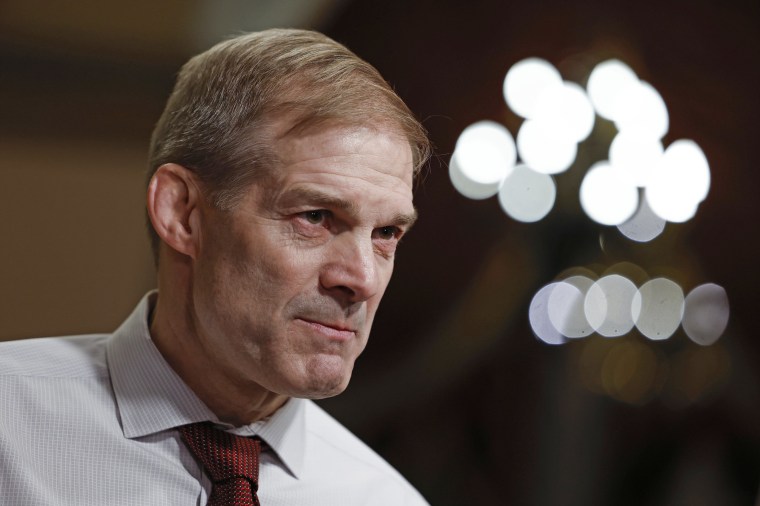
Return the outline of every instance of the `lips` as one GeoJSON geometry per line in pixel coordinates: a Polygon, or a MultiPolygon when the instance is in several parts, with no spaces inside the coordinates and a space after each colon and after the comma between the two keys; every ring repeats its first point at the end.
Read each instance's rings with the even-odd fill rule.
{"type": "Polygon", "coordinates": [[[335,329],[335,330],[342,331],[356,332],[356,329],[344,323],[337,323],[314,320],[307,318],[298,318],[308,323],[313,324],[319,325],[335,329]]]}
{"type": "Polygon", "coordinates": [[[307,318],[297,318],[297,322],[298,320],[313,330],[330,338],[341,340],[344,340],[352,338],[356,335],[357,330],[353,327],[341,322],[327,322],[309,319],[307,318]]]}

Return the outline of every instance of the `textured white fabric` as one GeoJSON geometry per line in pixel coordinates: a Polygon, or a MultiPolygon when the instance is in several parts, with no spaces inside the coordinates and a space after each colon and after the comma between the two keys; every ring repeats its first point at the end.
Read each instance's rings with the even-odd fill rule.
{"type": "MultiPolygon", "coordinates": [[[[169,367],[149,337],[147,318],[151,296],[146,296],[115,334],[46,338],[0,343],[0,504],[16,506],[39,505],[206,505],[211,483],[180,438],[176,426],[207,420],[220,422],[169,367]]],[[[272,448],[261,455],[259,497],[263,506],[426,505],[425,501],[392,467],[310,400],[292,399],[268,419],[243,427],[225,429],[240,435],[258,435],[272,448]]]]}

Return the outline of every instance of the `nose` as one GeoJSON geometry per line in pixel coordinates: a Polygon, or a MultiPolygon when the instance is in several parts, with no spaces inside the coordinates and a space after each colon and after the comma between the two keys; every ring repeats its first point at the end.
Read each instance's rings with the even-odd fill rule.
{"type": "Polygon", "coordinates": [[[332,247],[327,253],[328,257],[321,271],[320,280],[322,287],[345,303],[365,302],[380,291],[380,276],[371,237],[361,237],[354,233],[343,233],[332,240],[332,247]]]}

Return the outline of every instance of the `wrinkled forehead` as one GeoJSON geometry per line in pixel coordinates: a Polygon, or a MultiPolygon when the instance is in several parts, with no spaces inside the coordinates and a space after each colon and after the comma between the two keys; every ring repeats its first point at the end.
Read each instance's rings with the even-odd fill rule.
{"type": "Polygon", "coordinates": [[[264,119],[263,124],[272,142],[291,137],[311,136],[325,130],[346,128],[363,129],[390,134],[404,141],[414,153],[415,142],[390,104],[382,100],[368,96],[358,105],[349,100],[337,106],[335,97],[331,97],[328,103],[315,102],[316,97],[304,89],[299,87],[307,97],[302,99],[294,98],[292,90],[284,97],[274,104],[268,107],[262,116],[264,119]]]}
{"type": "Polygon", "coordinates": [[[328,130],[344,130],[348,129],[369,131],[394,137],[411,145],[411,141],[406,134],[402,126],[388,116],[379,113],[375,116],[368,115],[370,111],[364,111],[364,114],[322,114],[318,112],[301,110],[297,105],[285,103],[269,115],[270,120],[268,122],[272,129],[273,141],[287,138],[312,136],[328,130]]]}
{"type": "Polygon", "coordinates": [[[322,118],[299,121],[285,115],[271,124],[271,147],[277,165],[282,166],[292,162],[299,157],[318,156],[326,152],[345,153],[362,153],[368,156],[376,156],[385,160],[389,170],[393,169],[393,175],[408,182],[411,186],[414,175],[414,162],[411,144],[401,128],[388,121],[353,121],[340,118],[322,118]],[[368,143],[369,138],[374,142],[368,143]]]}
{"type": "Polygon", "coordinates": [[[277,163],[261,183],[261,191],[257,192],[267,203],[272,204],[284,195],[307,197],[302,199],[317,202],[351,202],[351,208],[369,210],[372,215],[400,213],[414,214],[413,199],[413,166],[411,149],[405,137],[398,132],[376,125],[358,126],[332,122],[318,125],[308,129],[295,131],[282,127],[281,134],[271,145],[277,157],[277,163]]]}

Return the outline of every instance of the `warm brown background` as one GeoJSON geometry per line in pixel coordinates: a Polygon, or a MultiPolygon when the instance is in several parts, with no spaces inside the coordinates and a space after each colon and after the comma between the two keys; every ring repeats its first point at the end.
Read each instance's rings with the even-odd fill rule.
{"type": "MultiPolygon", "coordinates": [[[[422,219],[402,248],[370,345],[346,394],[322,404],[390,460],[436,505],[753,505],[760,475],[760,345],[755,327],[760,279],[758,260],[759,179],[757,169],[760,108],[760,6],[759,2],[578,0],[574,2],[415,0],[223,0],[102,1],[5,0],[0,3],[0,339],[113,330],[154,281],[143,221],[143,173],[147,141],[180,64],[189,56],[232,32],[276,26],[310,26],[325,31],[377,66],[429,128],[439,154],[416,198],[422,219]],[[539,225],[522,225],[505,218],[495,201],[475,202],[459,197],[450,186],[444,165],[461,128],[478,119],[502,120],[515,133],[519,123],[501,100],[501,81],[510,65],[527,56],[546,57],[568,78],[583,83],[593,64],[608,57],[620,57],[661,92],[671,112],[671,131],[665,141],[691,137],[703,147],[711,164],[714,186],[696,218],[644,246],[626,242],[613,230],[591,224],[580,212],[575,194],[581,166],[561,177],[558,207],[539,225]],[[650,343],[635,333],[617,342],[658,356],[658,383],[645,389],[637,381],[635,362],[618,390],[609,390],[609,342],[597,337],[553,348],[534,340],[526,321],[531,295],[567,268],[580,265],[602,269],[620,261],[633,261],[653,276],[667,274],[688,289],[707,281],[726,287],[733,310],[728,331],[717,345],[704,349],[690,343],[681,331],[666,343],[650,343]]],[[[591,141],[580,155],[589,161],[603,151],[591,141]]],[[[604,146],[609,133],[600,122],[594,138],[604,146]]]]}

